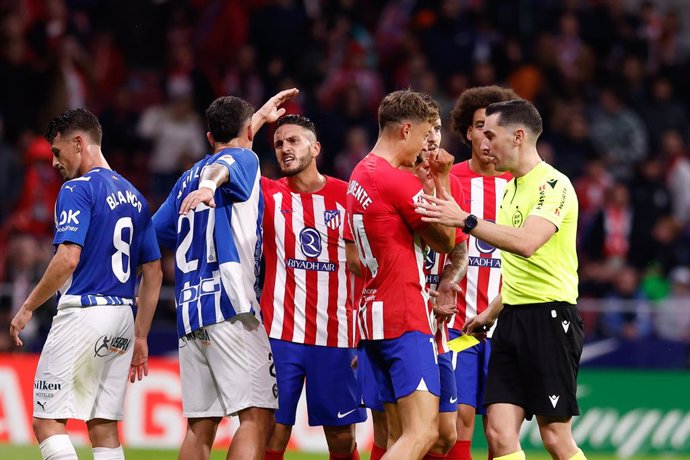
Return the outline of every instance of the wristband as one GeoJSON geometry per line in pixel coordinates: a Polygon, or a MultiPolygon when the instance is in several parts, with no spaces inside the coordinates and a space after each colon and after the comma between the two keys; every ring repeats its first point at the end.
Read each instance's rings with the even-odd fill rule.
{"type": "Polygon", "coordinates": [[[199,184],[199,188],[205,187],[203,188],[207,188],[211,190],[214,195],[217,187],[216,183],[212,180],[205,179],[207,180],[202,180],[199,184]]]}

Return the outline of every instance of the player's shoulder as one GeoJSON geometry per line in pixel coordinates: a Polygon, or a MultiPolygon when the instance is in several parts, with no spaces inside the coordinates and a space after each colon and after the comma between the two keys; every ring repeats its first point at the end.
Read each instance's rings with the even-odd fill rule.
{"type": "Polygon", "coordinates": [[[459,178],[469,177],[472,175],[472,171],[469,167],[469,159],[455,164],[451,167],[450,172],[451,176],[459,178]]]}
{"type": "Polygon", "coordinates": [[[565,188],[569,190],[574,190],[574,187],[568,176],[561,172],[551,165],[544,162],[543,165],[544,172],[542,174],[541,182],[547,185],[553,189],[558,188],[565,188]]]}
{"type": "Polygon", "coordinates": [[[258,163],[258,156],[253,150],[241,147],[228,147],[213,154],[209,160],[209,163],[221,161],[231,165],[236,162],[240,162],[244,163],[249,162],[254,163],[254,162],[258,163]]]}

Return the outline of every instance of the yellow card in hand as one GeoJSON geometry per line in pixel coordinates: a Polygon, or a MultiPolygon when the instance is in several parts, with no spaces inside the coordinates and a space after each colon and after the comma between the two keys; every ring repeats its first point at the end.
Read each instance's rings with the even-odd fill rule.
{"type": "Polygon", "coordinates": [[[475,345],[479,343],[479,340],[472,335],[463,335],[446,343],[450,349],[458,353],[475,345]]]}

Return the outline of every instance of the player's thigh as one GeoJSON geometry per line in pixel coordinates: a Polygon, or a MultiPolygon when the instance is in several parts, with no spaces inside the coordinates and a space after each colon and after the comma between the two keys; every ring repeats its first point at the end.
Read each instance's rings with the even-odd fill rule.
{"type": "Polygon", "coordinates": [[[358,358],[357,365],[357,379],[358,393],[364,406],[380,413],[384,413],[384,407],[378,394],[376,380],[372,366],[363,344],[361,342],[357,351],[358,358]]]}
{"type": "Polygon", "coordinates": [[[387,371],[390,377],[394,391],[395,401],[416,391],[429,392],[438,398],[440,394],[440,382],[439,371],[434,343],[434,338],[430,335],[415,331],[408,332],[397,338],[381,341],[381,350],[387,371]]]}
{"type": "Polygon", "coordinates": [[[527,344],[533,370],[529,373],[530,384],[527,388],[527,403],[529,411],[537,415],[556,417],[568,417],[580,414],[576,398],[577,377],[583,338],[582,323],[575,307],[558,304],[554,304],[526,311],[524,317],[524,326],[540,332],[538,337],[527,337],[527,344]]]}
{"type": "Polygon", "coordinates": [[[427,391],[415,391],[410,394],[399,399],[396,404],[398,417],[399,417],[403,432],[425,432],[431,428],[438,429],[439,405],[439,397],[427,391]]]}
{"type": "Polygon", "coordinates": [[[355,424],[366,420],[366,412],[360,405],[361,398],[357,391],[356,370],[352,368],[351,363],[356,354],[356,350],[351,348],[341,348],[317,346],[307,346],[306,375],[306,394],[310,425],[341,426],[355,424]]]}
{"type": "MultiPolygon", "coordinates": [[[[223,403],[219,387],[215,380],[207,355],[208,349],[214,346],[206,328],[200,328],[182,337],[178,341],[180,375],[182,395],[183,416],[192,419],[217,418],[227,415],[227,411],[223,403]]],[[[199,423],[198,427],[205,426],[199,423]]]]}
{"type": "MultiPolygon", "coordinates": [[[[132,360],[134,335],[134,321],[130,306],[110,307],[112,332],[109,340],[110,348],[108,355],[103,358],[105,362],[103,368],[99,390],[96,396],[90,419],[122,420],[124,416],[124,402],[127,385],[127,380],[132,360]]],[[[88,312],[93,316],[103,317],[99,311],[88,312]]]]}
{"type": "Polygon", "coordinates": [[[492,339],[492,348],[484,397],[484,404],[507,403],[523,407],[526,406],[526,388],[531,383],[525,380],[525,376],[529,374],[529,370],[525,364],[530,358],[525,336],[518,327],[520,321],[515,310],[504,310],[501,314],[492,339]]]}
{"type": "Polygon", "coordinates": [[[441,413],[451,413],[455,414],[457,412],[458,396],[455,374],[453,369],[451,352],[438,355],[438,360],[440,383],[440,402],[439,409],[441,413]]]}
{"type": "Polygon", "coordinates": [[[277,382],[277,390],[279,397],[279,407],[276,413],[276,422],[286,425],[295,425],[296,410],[304,384],[305,375],[306,373],[304,363],[306,358],[307,348],[305,345],[277,339],[270,339],[270,345],[272,350],[275,367],[275,371],[277,382]]]}
{"type": "MultiPolygon", "coordinates": [[[[57,419],[72,418],[87,420],[93,417],[94,404],[98,395],[108,392],[108,396],[120,400],[126,387],[126,372],[121,381],[113,382],[103,382],[103,374],[107,364],[120,359],[126,359],[127,353],[131,353],[132,336],[121,336],[121,326],[127,319],[131,320],[131,309],[125,306],[96,306],[84,308],[67,308],[59,311],[54,320],[37,368],[34,385],[34,416],[38,418],[57,419]]],[[[121,406],[118,413],[107,414],[113,417],[121,415],[121,406]]]]}
{"type": "Polygon", "coordinates": [[[212,344],[207,351],[208,360],[228,415],[233,415],[243,409],[254,407],[269,409],[278,409],[278,393],[273,358],[265,328],[252,315],[244,314],[208,327],[212,344]]]}

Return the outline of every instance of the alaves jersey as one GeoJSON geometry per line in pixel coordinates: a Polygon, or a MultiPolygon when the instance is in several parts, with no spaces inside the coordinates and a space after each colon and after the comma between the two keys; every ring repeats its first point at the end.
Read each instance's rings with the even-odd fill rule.
{"type": "Polygon", "coordinates": [[[259,159],[252,150],[241,148],[226,148],[198,162],[181,176],[164,203],[153,217],[158,242],[175,252],[175,282],[178,336],[183,336],[201,327],[225,321],[240,313],[252,313],[260,320],[260,309],[257,299],[259,266],[261,255],[261,225],[263,214],[263,200],[261,195],[259,159]],[[202,169],[211,164],[223,165],[229,172],[229,180],[216,190],[214,198],[216,207],[212,208],[202,204],[185,215],[179,215],[180,205],[190,192],[197,190],[202,169]]]}
{"type": "Polygon", "coordinates": [[[82,247],[79,263],[69,279],[58,291],[58,308],[103,305],[134,305],[137,266],[161,258],[147,203],[139,191],[119,174],[109,169],[95,168],[83,176],[64,183],[60,190],[55,207],[55,230],[54,245],[73,243],[82,247]]]}

